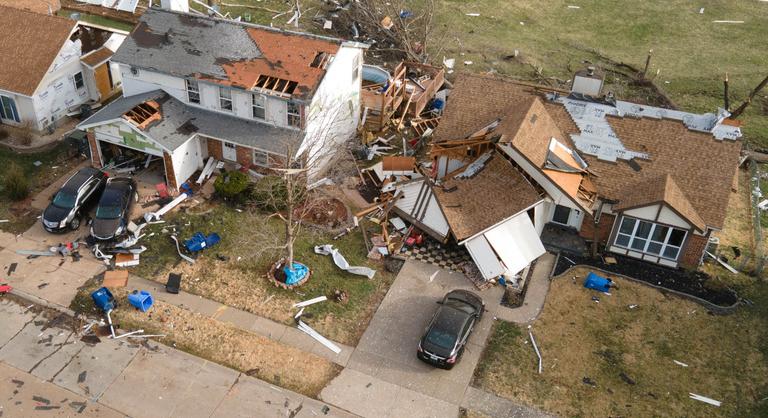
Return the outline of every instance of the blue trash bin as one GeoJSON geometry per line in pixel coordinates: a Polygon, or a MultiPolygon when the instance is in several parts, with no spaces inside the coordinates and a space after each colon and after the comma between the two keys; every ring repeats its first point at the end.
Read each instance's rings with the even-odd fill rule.
{"type": "Polygon", "coordinates": [[[612,284],[612,280],[607,278],[602,277],[598,275],[591,271],[587,276],[584,283],[584,287],[596,290],[600,292],[609,292],[612,284]]]}
{"type": "Polygon", "coordinates": [[[153,303],[153,299],[150,293],[146,291],[142,290],[140,291],[135,291],[128,295],[128,300],[130,304],[143,312],[149,310],[153,303]]]}
{"type": "Polygon", "coordinates": [[[106,312],[113,310],[115,307],[115,300],[112,294],[106,287],[102,287],[91,294],[91,296],[96,306],[103,311],[106,312]]]}

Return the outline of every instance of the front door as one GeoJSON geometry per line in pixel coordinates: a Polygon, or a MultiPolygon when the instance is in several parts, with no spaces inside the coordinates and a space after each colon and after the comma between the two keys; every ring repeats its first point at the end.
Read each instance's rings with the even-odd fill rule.
{"type": "Polygon", "coordinates": [[[236,145],[226,142],[222,142],[222,155],[223,159],[231,161],[237,161],[236,145]]]}

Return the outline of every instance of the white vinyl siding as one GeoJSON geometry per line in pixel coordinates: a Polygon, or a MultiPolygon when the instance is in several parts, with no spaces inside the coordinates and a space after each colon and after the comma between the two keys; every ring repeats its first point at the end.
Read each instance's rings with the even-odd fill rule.
{"type": "Polygon", "coordinates": [[[685,241],[687,231],[669,226],[654,223],[624,216],[621,220],[614,242],[615,245],[629,250],[657,256],[671,260],[677,260],[682,246],[685,241]]]}

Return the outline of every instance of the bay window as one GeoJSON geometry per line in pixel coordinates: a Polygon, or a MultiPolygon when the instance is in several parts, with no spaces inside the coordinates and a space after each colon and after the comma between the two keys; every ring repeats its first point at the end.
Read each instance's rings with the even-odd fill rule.
{"type": "Polygon", "coordinates": [[[651,222],[623,216],[614,241],[614,245],[631,250],[662,257],[671,260],[677,260],[682,246],[685,240],[687,232],[684,230],[651,222]]]}
{"type": "Polygon", "coordinates": [[[18,111],[14,99],[10,97],[0,95],[0,118],[12,121],[19,123],[20,119],[18,111]]]}

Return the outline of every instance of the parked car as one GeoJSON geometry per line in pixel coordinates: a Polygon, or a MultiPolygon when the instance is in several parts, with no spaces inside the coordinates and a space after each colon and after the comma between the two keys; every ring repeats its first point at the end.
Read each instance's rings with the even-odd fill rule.
{"type": "Polygon", "coordinates": [[[476,323],[479,322],[485,309],[485,304],[479,296],[466,290],[453,290],[445,295],[442,300],[438,302],[440,306],[435,313],[418,346],[417,357],[423,361],[440,368],[451,369],[457,363],[463,352],[470,335],[476,323]]]}
{"type": "Polygon", "coordinates": [[[80,170],[69,178],[52,198],[50,203],[41,216],[41,220],[43,227],[46,231],[54,233],[63,232],[69,229],[75,230],[79,228],[83,214],[87,213],[104,188],[107,180],[107,174],[97,169],[88,167],[80,170]]]}
{"type": "Polygon", "coordinates": [[[97,206],[95,214],[91,224],[90,235],[97,240],[111,240],[125,233],[129,220],[130,210],[134,201],[137,197],[136,192],[136,184],[134,180],[128,177],[113,177],[108,180],[97,206]]]}

